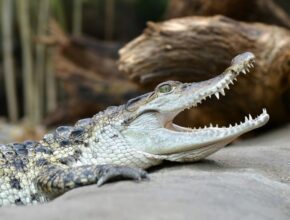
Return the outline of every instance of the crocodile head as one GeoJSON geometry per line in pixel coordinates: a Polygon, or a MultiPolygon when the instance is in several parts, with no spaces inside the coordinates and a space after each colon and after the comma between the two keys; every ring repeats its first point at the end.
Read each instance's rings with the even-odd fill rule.
{"type": "Polygon", "coordinates": [[[138,98],[128,102],[126,106],[126,111],[135,115],[135,117],[129,121],[125,128],[122,132],[124,137],[129,143],[133,147],[140,151],[153,155],[160,156],[164,159],[174,161],[194,161],[199,160],[215,152],[239,136],[249,131],[262,126],[269,120],[269,116],[264,108],[260,115],[254,118],[250,115],[242,122],[233,126],[223,127],[207,127],[198,129],[181,127],[173,123],[174,118],[182,111],[196,106],[208,98],[214,96],[219,99],[220,94],[225,96],[225,92],[241,72],[245,74],[254,66],[255,57],[252,53],[246,52],[235,57],[232,61],[230,67],[225,70],[222,74],[209,80],[196,83],[183,83],[175,81],[170,81],[159,84],[154,91],[138,98]]]}

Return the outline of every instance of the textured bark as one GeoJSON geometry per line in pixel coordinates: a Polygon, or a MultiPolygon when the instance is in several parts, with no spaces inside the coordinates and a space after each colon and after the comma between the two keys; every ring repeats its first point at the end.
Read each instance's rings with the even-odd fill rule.
{"type": "Polygon", "coordinates": [[[285,11],[278,5],[272,0],[208,0],[171,0],[166,15],[167,19],[172,18],[182,17],[195,15],[204,16],[223,15],[235,19],[235,20],[260,22],[269,24],[273,24],[285,27],[290,28],[290,21],[289,17],[285,11]]]}
{"type": "Polygon", "coordinates": [[[138,95],[141,94],[140,90],[137,85],[124,78],[122,78],[120,74],[113,75],[117,72],[115,61],[107,59],[102,61],[95,57],[96,61],[94,66],[88,65],[93,63],[92,55],[89,59],[85,54],[79,53],[83,55],[79,62],[69,59],[72,54],[71,50],[70,53],[60,53],[56,59],[57,71],[56,73],[58,78],[63,82],[67,99],[55,111],[48,115],[45,121],[45,125],[54,125],[73,122],[81,118],[88,117],[104,109],[108,106],[121,104],[125,102],[129,99],[138,95]],[[105,70],[108,72],[101,72],[97,71],[97,67],[99,70],[105,70]],[[97,64],[103,64],[98,67],[97,64]],[[107,74],[107,77],[101,74],[107,74]]]}
{"type": "Polygon", "coordinates": [[[52,31],[54,35],[41,41],[56,45],[56,53],[54,59],[56,70],[56,76],[63,85],[66,97],[65,102],[61,103],[59,107],[48,115],[45,120],[45,125],[54,125],[74,122],[83,117],[88,117],[104,109],[108,106],[121,104],[125,102],[129,99],[142,93],[136,84],[132,83],[123,75],[118,71],[115,57],[116,57],[118,45],[109,45],[85,38],[72,38],[66,35],[61,31],[56,23],[52,23],[52,31]]]}
{"type": "Polygon", "coordinates": [[[290,32],[285,29],[267,25],[258,24],[249,24],[235,21],[222,16],[209,17],[190,17],[170,20],[162,23],[149,23],[143,34],[125,46],[120,51],[119,69],[136,82],[152,89],[156,84],[169,79],[184,81],[199,81],[211,78],[220,73],[227,67],[234,56],[245,51],[251,51],[257,56],[257,63],[255,69],[248,75],[239,76],[238,81],[219,102],[214,97],[198,107],[184,113],[178,120],[186,125],[193,124],[197,126],[211,123],[228,124],[242,120],[244,115],[249,113],[258,114],[265,106],[271,114],[270,125],[281,124],[289,120],[290,107],[290,32]]]}

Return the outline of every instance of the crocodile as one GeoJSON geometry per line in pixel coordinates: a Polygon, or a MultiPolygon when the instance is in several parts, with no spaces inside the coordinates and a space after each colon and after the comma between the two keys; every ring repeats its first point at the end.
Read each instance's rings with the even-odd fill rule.
{"type": "Polygon", "coordinates": [[[239,74],[249,72],[254,66],[255,56],[248,51],[235,57],[228,68],[221,74],[211,79],[202,82],[186,83],[171,81],[161,83],[151,92],[130,100],[124,105],[110,107],[92,117],[80,120],[73,126],[60,126],[54,131],[46,135],[39,141],[27,141],[20,143],[0,144],[0,206],[14,205],[23,205],[43,203],[50,201],[70,190],[78,187],[93,184],[100,186],[110,181],[120,179],[131,179],[137,181],[149,178],[145,169],[159,164],[163,161],[191,162],[200,160],[219,150],[242,134],[262,126],[269,120],[269,116],[265,109],[255,119],[250,115],[238,124],[221,127],[209,125],[202,128],[185,128],[173,123],[174,118],[182,111],[196,106],[211,96],[216,96],[219,100],[220,94],[225,96],[225,91],[236,79],[239,74]]]}

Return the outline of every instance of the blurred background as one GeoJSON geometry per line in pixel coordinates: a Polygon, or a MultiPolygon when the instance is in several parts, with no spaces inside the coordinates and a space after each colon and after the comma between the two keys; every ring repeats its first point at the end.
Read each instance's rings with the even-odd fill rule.
{"type": "MultiPolygon", "coordinates": [[[[53,127],[59,124],[68,124],[81,117],[89,116],[109,105],[119,104],[143,92],[143,89],[130,82],[125,75],[118,75],[116,64],[118,57],[118,50],[130,41],[142,33],[147,21],[164,21],[168,15],[168,6],[171,0],[20,0],[1,0],[1,12],[0,76],[0,142],[8,142],[13,140],[34,139],[39,139],[48,127],[53,127]],[[80,107],[79,100],[84,100],[80,107]],[[92,100],[96,102],[92,105],[92,100]]],[[[290,0],[276,0],[275,2],[279,5],[289,14],[290,10],[290,0]]]]}
{"type": "MultiPolygon", "coordinates": [[[[55,111],[61,104],[67,102],[63,82],[56,79],[56,65],[55,60],[58,46],[58,39],[54,39],[54,34],[65,41],[71,37],[75,37],[85,44],[90,44],[92,38],[98,40],[90,47],[96,47],[96,50],[108,51],[110,57],[117,58],[117,49],[142,32],[147,20],[160,20],[166,8],[167,0],[64,0],[1,0],[1,39],[0,86],[0,115],[4,141],[8,134],[5,132],[17,132],[16,136],[23,132],[18,126],[22,126],[29,132],[24,131],[24,136],[34,133],[37,126],[42,125],[48,114],[55,111]],[[53,24],[55,28],[62,31],[62,33],[54,33],[53,24]],[[10,129],[9,123],[18,124],[10,129]],[[90,39],[80,39],[84,36],[90,39]]],[[[42,127],[39,132],[42,133],[42,127]]]]}

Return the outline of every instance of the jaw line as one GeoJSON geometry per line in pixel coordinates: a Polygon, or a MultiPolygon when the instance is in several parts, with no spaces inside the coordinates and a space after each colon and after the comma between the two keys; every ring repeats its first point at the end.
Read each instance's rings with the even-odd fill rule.
{"type": "MultiPolygon", "coordinates": [[[[187,88],[183,90],[184,94],[189,93],[189,97],[192,93],[192,88],[199,87],[199,90],[193,93],[193,97],[183,104],[184,107],[173,113],[166,116],[164,122],[164,128],[166,128],[174,131],[185,132],[198,132],[203,130],[201,129],[194,129],[181,127],[177,125],[172,122],[178,114],[186,109],[190,109],[200,104],[205,100],[212,97],[214,94],[218,100],[221,95],[225,96],[225,89],[230,89],[230,84],[234,84],[234,80],[237,80],[237,78],[240,73],[246,74],[251,71],[249,70],[254,67],[255,57],[252,53],[248,52],[244,53],[239,55],[234,58],[233,59],[230,67],[226,69],[223,73],[216,77],[196,84],[192,84],[188,83],[187,88]]],[[[249,115],[249,119],[253,119],[251,115],[249,115]]],[[[209,129],[213,129],[212,124],[209,129]]],[[[208,129],[206,126],[204,129],[208,129]]],[[[247,120],[247,116],[245,119],[247,120]]]]}
{"type": "MultiPolygon", "coordinates": [[[[199,91],[195,91],[194,94],[193,100],[189,100],[185,106],[183,110],[187,108],[188,109],[196,106],[214,95],[218,100],[220,97],[220,95],[225,96],[225,90],[230,89],[230,84],[234,85],[234,81],[237,81],[237,77],[242,73],[246,75],[254,66],[255,61],[255,57],[251,52],[246,52],[235,57],[232,61],[231,66],[226,69],[223,73],[213,78],[196,84],[192,84],[192,87],[200,87],[199,91]]],[[[191,86],[189,86],[188,91],[190,93],[191,86]]]]}
{"type": "MultiPolygon", "coordinates": [[[[201,128],[187,128],[179,126],[173,123],[169,122],[164,128],[172,137],[181,138],[181,137],[185,138],[187,136],[191,138],[196,140],[189,145],[184,145],[182,148],[182,140],[180,145],[176,148],[174,153],[182,152],[186,150],[202,148],[202,147],[211,145],[215,145],[219,143],[224,143],[223,147],[224,146],[237,137],[247,132],[260,127],[266,124],[269,120],[269,116],[265,108],[263,112],[254,119],[250,114],[247,118],[246,116],[244,121],[234,125],[230,125],[227,127],[215,127],[211,125],[207,127],[201,128]]],[[[173,153],[172,151],[169,153],[173,153]]]]}
{"type": "MultiPolygon", "coordinates": [[[[245,117],[245,121],[239,124],[231,125],[227,127],[214,127],[212,126],[196,129],[182,127],[172,123],[174,117],[182,111],[196,106],[214,94],[218,100],[219,98],[219,94],[225,95],[224,89],[229,89],[229,84],[230,86],[240,73],[245,74],[251,70],[249,69],[254,67],[253,65],[255,57],[252,53],[247,52],[237,56],[233,59],[230,67],[224,71],[224,73],[212,79],[200,83],[202,88],[200,92],[195,92],[195,99],[186,103],[184,108],[167,118],[164,123],[162,131],[163,135],[167,133],[173,139],[175,138],[180,140],[180,144],[175,147],[169,147],[159,148],[161,154],[172,154],[206,147],[212,145],[222,147],[224,146],[239,136],[249,131],[262,126],[268,122],[269,116],[264,108],[263,111],[260,115],[253,119],[251,115],[245,117]],[[190,143],[183,144],[182,140],[186,139],[186,137],[190,137],[190,139],[195,140],[190,143]]],[[[190,90],[190,84],[188,84],[189,90],[190,90]]]]}

